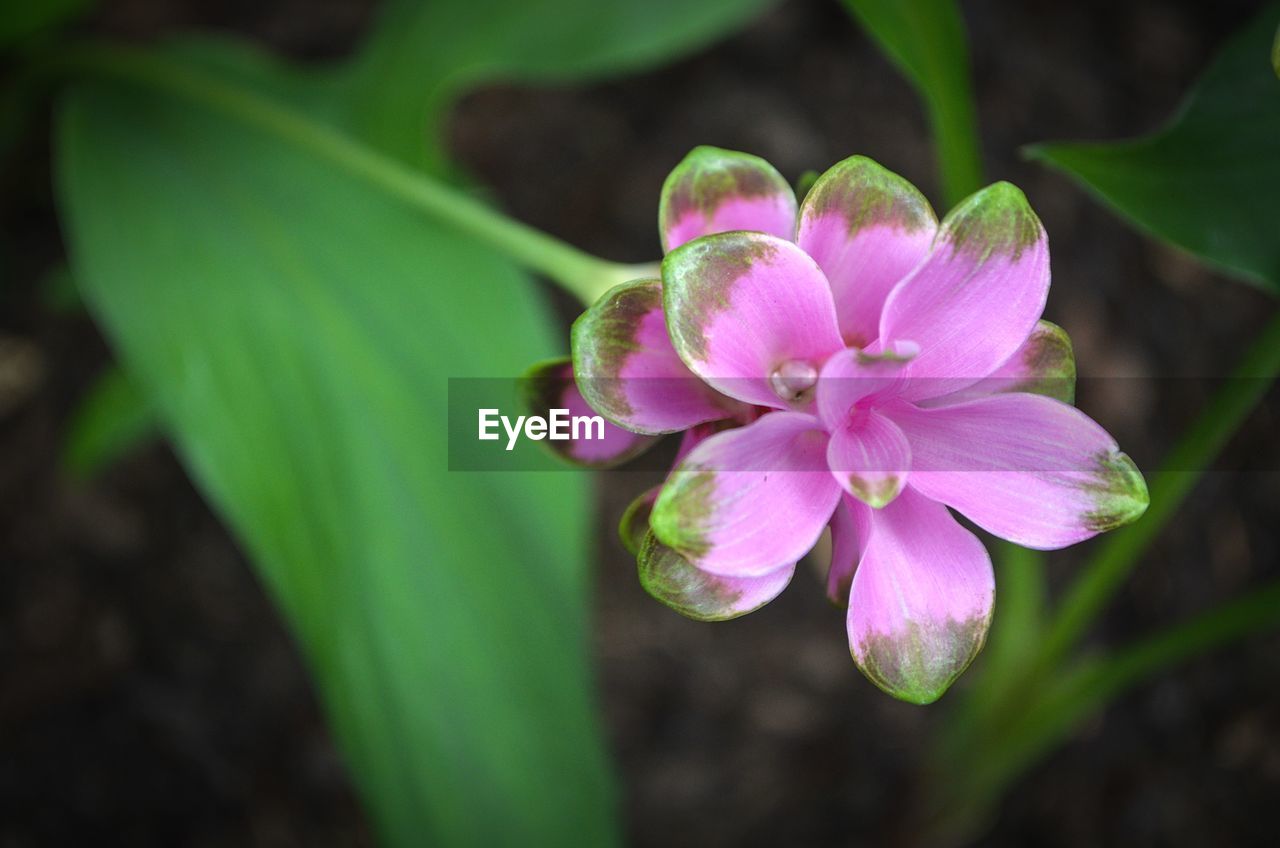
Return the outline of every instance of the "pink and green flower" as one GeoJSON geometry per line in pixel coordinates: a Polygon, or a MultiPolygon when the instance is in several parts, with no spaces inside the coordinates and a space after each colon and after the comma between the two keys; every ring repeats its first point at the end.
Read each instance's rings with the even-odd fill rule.
{"type": "MultiPolygon", "coordinates": [[[[1137,519],[1149,502],[1143,477],[1106,431],[1072,405],[1075,364],[1066,333],[1041,319],[1051,278],[1045,229],[1018,188],[1000,182],[975,193],[938,222],[924,196],[907,181],[862,156],[844,160],[819,178],[800,205],[776,169],[754,156],[698,147],[678,166],[664,186],[659,217],[666,254],[660,278],[621,285],[590,308],[574,326],[572,371],[581,400],[637,440],[672,431],[687,433],[680,459],[659,491],[642,496],[624,519],[624,534],[637,551],[641,581],[651,593],[685,615],[706,620],[733,618],[762,606],[784,590],[800,561],[830,529],[833,550],[826,587],[833,601],[846,607],[849,644],[857,666],[882,689],[902,699],[927,704],[941,695],[981,649],[993,614],[994,581],[988,552],[951,510],[996,536],[1033,548],[1061,548],[1137,519]]],[[[637,446],[618,434],[619,456],[637,446]]]]}

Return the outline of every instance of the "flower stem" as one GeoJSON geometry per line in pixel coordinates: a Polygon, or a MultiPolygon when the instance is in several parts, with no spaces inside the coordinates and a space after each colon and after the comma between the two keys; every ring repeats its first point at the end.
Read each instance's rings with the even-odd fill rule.
{"type": "MultiPolygon", "coordinates": [[[[930,122],[937,145],[937,152],[943,195],[948,207],[952,207],[983,186],[980,152],[972,94],[970,90],[965,97],[946,98],[940,95],[930,95],[925,98],[930,122]]],[[[970,83],[966,79],[956,84],[968,88],[970,83]]]]}
{"type": "Polygon", "coordinates": [[[150,86],[188,99],[284,139],[373,184],[446,225],[472,237],[529,270],[541,273],[588,305],[619,282],[657,274],[656,266],[612,263],[590,255],[539,230],[515,220],[464,193],[368,147],[337,130],[284,105],[184,64],[140,49],[89,44],[60,52],[51,67],[60,71],[85,71],[150,86]]]}
{"type": "Polygon", "coordinates": [[[1150,488],[1150,507],[1141,520],[1108,536],[1068,591],[1048,627],[1039,662],[1040,668],[1051,668],[1070,651],[1113,593],[1136,566],[1138,559],[1179,508],[1208,465],[1259,402],[1280,372],[1280,313],[1276,313],[1236,369],[1171,452],[1150,488]]]}
{"type": "Polygon", "coordinates": [[[965,746],[949,750],[949,758],[941,761],[922,814],[929,820],[928,828],[936,841],[953,845],[973,839],[1007,787],[1040,757],[1066,738],[1079,723],[1107,702],[1160,671],[1248,635],[1280,626],[1280,581],[1273,581],[1243,596],[1198,615],[1181,624],[1123,648],[1113,654],[1082,659],[1038,685],[1022,690],[1016,704],[1007,700],[999,721],[984,724],[981,735],[966,737],[965,746]]]}
{"type": "Polygon", "coordinates": [[[917,91],[924,105],[935,144],[943,199],[947,207],[952,207],[983,186],[983,174],[969,54],[965,24],[956,0],[843,0],[847,9],[875,39],[885,53],[917,91]]]}
{"type": "MultiPolygon", "coordinates": [[[[1247,633],[1280,623],[1280,583],[1275,583],[1109,656],[1066,662],[1083,633],[1138,562],[1140,555],[1171,519],[1207,466],[1252,410],[1280,372],[1280,314],[1275,315],[1232,374],[1170,454],[1151,486],[1151,507],[1139,522],[1109,535],[1040,632],[1027,620],[991,633],[996,646],[1015,628],[1033,642],[1028,656],[1009,649],[993,653],[978,680],[944,728],[934,752],[932,780],[925,805],[939,830],[954,838],[977,827],[1008,784],[1098,705],[1162,668],[1247,633]]],[[[1024,578],[1016,569],[1029,565],[1002,548],[1000,576],[1016,601],[1024,578]]]]}

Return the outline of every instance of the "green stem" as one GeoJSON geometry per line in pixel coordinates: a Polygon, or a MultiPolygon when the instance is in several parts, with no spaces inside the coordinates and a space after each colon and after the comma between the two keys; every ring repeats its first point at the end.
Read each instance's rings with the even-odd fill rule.
{"type": "Polygon", "coordinates": [[[333,128],[317,122],[285,106],[180,63],[137,49],[103,46],[84,46],[61,54],[54,64],[56,69],[98,73],[168,91],[187,98],[280,137],[376,185],[441,222],[486,244],[529,270],[544,274],[588,306],[617,283],[658,273],[655,265],[623,265],[599,259],[532,227],[512,219],[465,194],[365,146],[333,128]]]}
{"type": "Polygon", "coordinates": [[[1069,652],[1095,617],[1136,565],[1138,558],[1173,516],[1209,464],[1258,403],[1280,371],[1280,313],[1276,314],[1249,350],[1239,366],[1171,452],[1150,488],[1150,507],[1141,520],[1108,536],[1067,593],[1048,629],[1038,665],[1043,669],[1051,668],[1069,652]]]}
{"type": "Polygon", "coordinates": [[[935,142],[943,199],[949,208],[982,187],[983,177],[967,37],[963,18],[956,0],[844,0],[845,6],[869,32],[916,90],[924,104],[935,142]]]}
{"type": "Polygon", "coordinates": [[[997,539],[992,549],[999,613],[993,620],[981,674],[992,681],[999,679],[1001,688],[1008,678],[1016,677],[1032,655],[1043,628],[1047,594],[1046,576],[1042,552],[1029,549],[997,539]]]}
{"type": "Polygon", "coordinates": [[[944,762],[946,780],[934,789],[943,793],[932,798],[928,811],[934,835],[940,841],[957,842],[974,834],[1008,785],[1032,763],[1065,738],[1082,720],[1128,689],[1164,669],[1253,633],[1280,626],[1280,581],[1275,581],[1173,628],[1125,648],[1113,655],[1086,659],[1026,694],[1018,709],[1009,711],[998,728],[987,728],[990,732],[944,762]]]}
{"type": "Polygon", "coordinates": [[[927,96],[926,100],[930,124],[937,143],[937,152],[943,195],[948,207],[953,207],[982,186],[983,179],[976,121],[968,77],[955,84],[967,90],[965,95],[956,97],[927,96]]]}

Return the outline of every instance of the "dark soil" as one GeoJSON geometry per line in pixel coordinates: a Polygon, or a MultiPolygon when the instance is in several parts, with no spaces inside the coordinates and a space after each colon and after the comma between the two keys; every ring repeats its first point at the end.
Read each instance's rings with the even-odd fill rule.
{"type": "MultiPolygon", "coordinates": [[[[59,472],[60,444],[77,401],[111,357],[87,316],[51,305],[43,277],[61,256],[42,131],[34,127],[10,154],[0,182],[0,845],[351,845],[372,841],[293,644],[241,554],[162,443],[139,449],[88,483],[59,472]]],[[[602,474],[595,647],[610,740],[617,759],[631,841],[642,846],[886,845],[913,831],[908,801],[925,747],[948,703],[926,710],[892,701],[866,682],[848,660],[842,616],[803,578],[767,609],[730,624],[685,621],[645,596],[611,529],[627,500],[657,479],[651,472],[602,474]]],[[[1275,307],[1272,301],[1134,233],[1064,180],[1017,158],[1019,144],[1054,138],[1117,138],[1149,131],[1167,117],[1217,46],[1257,10],[1256,3],[967,3],[989,176],[1022,185],[1051,233],[1055,283],[1047,315],[1071,332],[1083,375],[1137,379],[1086,381],[1078,402],[1150,470],[1203,403],[1205,385],[1163,378],[1225,374],[1275,307]]],[[[457,109],[451,133],[455,156],[519,218],[609,258],[638,261],[656,258],[656,195],[664,175],[692,145],[709,143],[763,154],[792,179],[855,152],[870,155],[937,195],[925,125],[913,94],[834,4],[792,0],[732,40],[674,67],[618,82],[567,89],[493,88],[469,96],[457,109]]],[[[1275,845],[1272,817],[1280,788],[1280,636],[1267,634],[1189,663],[1123,695],[1013,789],[984,844],[1016,846],[1275,845]]],[[[1093,632],[1098,646],[1123,644],[1280,575],[1280,461],[1275,438],[1280,409],[1274,392],[1167,530],[1093,632]]],[[[357,36],[368,10],[335,2],[259,4],[127,0],[95,14],[91,29],[141,39],[193,25],[232,29],[302,58],[340,54],[357,36]]],[[[1089,544],[1050,557],[1054,587],[1067,583],[1089,544]]]]}

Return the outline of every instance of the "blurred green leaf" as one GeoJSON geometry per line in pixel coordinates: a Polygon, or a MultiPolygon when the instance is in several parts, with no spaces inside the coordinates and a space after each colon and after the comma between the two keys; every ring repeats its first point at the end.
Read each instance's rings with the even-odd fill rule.
{"type": "Polygon", "coordinates": [[[371,37],[346,69],[344,83],[353,131],[380,149],[413,164],[439,170],[443,163],[439,135],[441,116],[456,97],[467,88],[493,81],[560,82],[622,73],[669,60],[700,47],[746,23],[776,0],[609,0],[547,0],[537,3],[515,0],[480,2],[473,0],[396,0],[386,3],[371,37]]]}
{"type": "Polygon", "coordinates": [[[844,0],[845,5],[913,85],[925,103],[937,145],[944,200],[951,207],[982,186],[982,171],[965,27],[955,0],[844,0]]]}
{"type": "Polygon", "coordinates": [[[564,472],[465,474],[447,472],[446,399],[447,377],[510,376],[559,347],[543,304],[520,272],[468,238],[443,229],[351,172],[337,170],[285,136],[260,104],[244,109],[262,121],[235,120],[225,98],[204,103],[130,83],[87,83],[67,94],[58,122],[58,189],[74,272],[128,372],[148,395],[194,479],[237,535],[295,628],[364,798],[388,845],[611,845],[614,841],[612,787],[593,710],[585,637],[586,477],[564,472]]]}
{"type": "MultiPolygon", "coordinates": [[[[437,228],[394,200],[261,133],[194,110],[168,96],[98,86],[71,99],[61,124],[61,192],[72,250],[90,302],[142,394],[134,423],[154,409],[202,489],[239,535],[301,636],[364,795],[388,838],[399,844],[610,844],[615,839],[610,781],[590,703],[584,645],[584,524],[588,513],[582,479],[568,474],[446,475],[444,410],[446,377],[512,375],[551,351],[554,332],[520,272],[476,243],[437,228]]],[[[688,6],[675,0],[493,5],[451,2],[392,2],[357,56],[336,68],[300,68],[232,39],[193,39],[163,48],[166,54],[423,168],[444,172],[443,113],[465,87],[496,79],[558,81],[622,72],[688,52],[757,14],[770,0],[721,0],[688,6]]],[[[68,451],[88,465],[123,447],[130,419],[124,378],[91,397],[68,451]]]]}
{"type": "Polygon", "coordinates": [[[7,48],[29,38],[67,23],[84,12],[93,4],[93,0],[16,0],[5,4],[0,13],[0,48],[7,48]]]}
{"type": "Polygon", "coordinates": [[[122,370],[113,366],[101,376],[81,403],[72,420],[64,448],[63,463],[75,474],[85,476],[92,474],[158,431],[155,412],[148,398],[122,370]]]}
{"type": "Polygon", "coordinates": [[[1280,82],[1269,63],[1280,14],[1280,4],[1272,4],[1247,28],[1230,41],[1192,91],[1168,127],[1146,138],[1112,143],[1052,143],[1027,148],[1028,155],[1066,173],[1137,226],[1275,294],[1280,294],[1280,215],[1276,211],[1276,198],[1280,196],[1280,82]]]}

